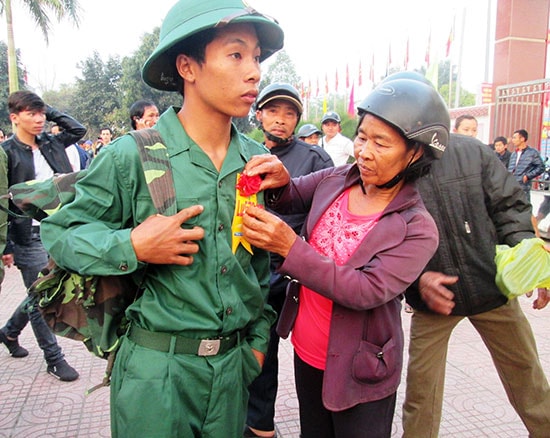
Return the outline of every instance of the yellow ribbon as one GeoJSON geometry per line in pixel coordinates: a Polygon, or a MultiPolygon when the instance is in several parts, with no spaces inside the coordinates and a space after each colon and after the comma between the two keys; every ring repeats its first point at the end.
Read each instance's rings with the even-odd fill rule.
{"type": "MultiPolygon", "coordinates": [[[[233,220],[232,221],[232,251],[234,255],[240,243],[250,254],[254,254],[252,248],[249,242],[242,236],[242,217],[247,207],[253,205],[257,205],[257,195],[255,194],[247,197],[241,195],[239,189],[236,189],[236,201],[233,220]]],[[[238,180],[241,174],[237,174],[237,182],[238,180]]]]}

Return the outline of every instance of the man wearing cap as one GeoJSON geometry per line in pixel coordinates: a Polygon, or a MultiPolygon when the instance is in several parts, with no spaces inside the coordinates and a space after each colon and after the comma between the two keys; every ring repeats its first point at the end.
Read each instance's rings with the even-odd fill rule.
{"type": "MultiPolygon", "coordinates": [[[[76,186],[76,199],[44,222],[45,244],[58,264],[73,271],[95,275],[113,275],[133,272],[144,293],[125,311],[131,326],[117,351],[111,382],[111,431],[113,437],[237,437],[242,435],[248,398],[248,386],[260,372],[275,312],[266,304],[270,278],[268,253],[248,246],[231,228],[238,217],[237,177],[251,156],[268,153],[266,148],[238,132],[230,119],[247,115],[258,94],[261,61],[283,47],[283,33],[278,24],[237,0],[180,0],[169,11],[161,27],[159,44],[145,64],[142,72],[144,81],[155,89],[178,92],[185,96],[181,108],[169,108],[159,119],[154,128],[162,137],[171,166],[178,213],[172,216],[156,214],[134,140],[129,136],[120,137],[94,159],[87,174],[76,186]]],[[[263,193],[258,193],[257,202],[263,205],[263,193]]]]}
{"type": "Polygon", "coordinates": [[[309,144],[318,145],[320,139],[323,133],[313,124],[305,124],[297,131],[297,136],[300,140],[309,144]]]}
{"type": "Polygon", "coordinates": [[[350,158],[354,158],[353,142],[351,140],[340,133],[341,129],[341,119],[338,113],[331,111],[324,114],[321,121],[323,133],[325,134],[321,139],[319,145],[324,148],[331,157],[335,166],[338,166],[346,164],[350,158]]]}
{"type": "MultiPolygon", "coordinates": [[[[305,143],[297,139],[294,132],[303,111],[303,106],[298,91],[288,83],[275,83],[263,88],[256,101],[256,117],[264,134],[264,144],[268,147],[272,154],[277,156],[285,166],[293,178],[333,166],[332,158],[318,146],[305,143]]],[[[249,388],[250,396],[248,407],[247,424],[244,437],[276,437],[274,422],[275,404],[278,386],[278,355],[279,337],[273,324],[269,346],[264,365],[260,375],[249,388]]],[[[276,271],[284,259],[277,254],[271,253],[271,274],[269,298],[268,302],[278,314],[281,312],[288,280],[276,271]]],[[[293,228],[295,232],[300,233],[306,214],[289,214],[279,216],[293,228]]]]}

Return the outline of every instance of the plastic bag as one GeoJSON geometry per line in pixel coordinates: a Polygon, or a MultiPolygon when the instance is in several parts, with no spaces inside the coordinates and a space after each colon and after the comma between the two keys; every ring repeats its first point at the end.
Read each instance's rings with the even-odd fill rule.
{"type": "Polygon", "coordinates": [[[524,294],[536,288],[550,288],[550,253],[543,248],[545,242],[539,238],[533,238],[529,239],[525,239],[517,245],[513,247],[506,245],[497,245],[496,250],[495,261],[497,268],[496,283],[502,293],[510,299],[512,299],[524,294]]]}

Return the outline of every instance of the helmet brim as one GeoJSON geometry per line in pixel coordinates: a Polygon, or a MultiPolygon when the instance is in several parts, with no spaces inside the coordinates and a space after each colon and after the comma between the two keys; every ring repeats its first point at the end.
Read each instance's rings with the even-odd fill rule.
{"type": "MultiPolygon", "coordinates": [[[[161,41],[142,67],[142,76],[145,83],[156,89],[166,91],[183,91],[178,89],[178,75],[175,65],[176,58],[179,53],[174,49],[190,36],[207,29],[216,27],[223,19],[243,12],[243,7],[228,6],[219,8],[196,15],[186,20],[181,21],[167,31],[165,35],[161,35],[161,41]]],[[[230,21],[230,23],[250,23],[254,25],[260,42],[261,50],[260,61],[264,60],[283,47],[284,41],[284,35],[282,30],[276,22],[255,12],[238,16],[230,21]]],[[[176,8],[178,4],[168,13],[177,13],[176,8]]]]}

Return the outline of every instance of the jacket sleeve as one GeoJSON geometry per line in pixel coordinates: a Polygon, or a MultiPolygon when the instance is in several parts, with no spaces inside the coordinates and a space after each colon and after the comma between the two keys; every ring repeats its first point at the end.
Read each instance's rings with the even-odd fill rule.
{"type": "Polygon", "coordinates": [[[266,191],[266,206],[280,214],[289,214],[308,213],[310,209],[314,193],[317,186],[323,179],[333,173],[335,168],[331,166],[309,174],[291,179],[289,184],[279,189],[271,189],[266,191]]]}
{"type": "Polygon", "coordinates": [[[48,105],[46,111],[46,119],[59,125],[63,132],[55,136],[59,141],[67,147],[68,146],[75,143],[83,137],[86,133],[87,129],[75,119],[70,116],[59,111],[48,105]]]}
{"type": "Polygon", "coordinates": [[[489,150],[482,150],[481,154],[483,173],[482,177],[486,206],[497,232],[499,242],[514,246],[523,239],[535,237],[531,221],[532,210],[531,205],[526,198],[521,187],[516,180],[499,162],[497,157],[489,150]]]}
{"type": "Polygon", "coordinates": [[[297,239],[280,269],[280,271],[295,278],[307,287],[343,306],[357,310],[371,309],[386,303],[405,292],[406,288],[416,279],[435,252],[438,244],[438,233],[434,221],[424,210],[422,213],[412,214],[407,220],[403,215],[396,213],[381,218],[378,224],[372,229],[367,237],[347,263],[339,266],[329,257],[321,255],[303,239],[297,239]]]}
{"type": "Polygon", "coordinates": [[[532,159],[526,173],[528,179],[530,180],[535,178],[540,175],[544,172],[544,164],[540,155],[535,149],[532,149],[532,159]]]}
{"type": "Polygon", "coordinates": [[[132,166],[128,160],[123,166],[119,156],[106,149],[102,154],[95,158],[92,166],[87,172],[86,176],[76,184],[76,193],[74,201],[66,205],[59,211],[41,221],[41,236],[43,244],[54,260],[61,266],[69,270],[80,274],[99,275],[119,275],[133,272],[140,266],[135,255],[130,238],[133,210],[128,199],[139,196],[138,189],[127,184],[129,170],[132,166]]]}

